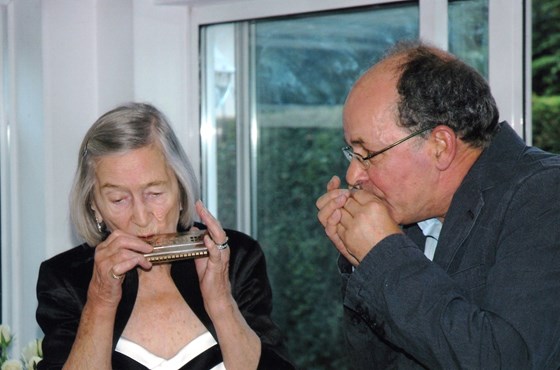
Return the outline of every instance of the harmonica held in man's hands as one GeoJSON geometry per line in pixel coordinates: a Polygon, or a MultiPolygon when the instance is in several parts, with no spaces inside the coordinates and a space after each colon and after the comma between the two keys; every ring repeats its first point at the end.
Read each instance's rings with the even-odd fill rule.
{"type": "Polygon", "coordinates": [[[204,236],[207,232],[204,230],[192,230],[187,232],[172,233],[155,235],[144,239],[147,243],[151,244],[154,248],[152,252],[144,255],[147,259],[153,263],[166,263],[186,259],[190,259],[204,257],[208,256],[208,251],[203,241],[204,236]]]}

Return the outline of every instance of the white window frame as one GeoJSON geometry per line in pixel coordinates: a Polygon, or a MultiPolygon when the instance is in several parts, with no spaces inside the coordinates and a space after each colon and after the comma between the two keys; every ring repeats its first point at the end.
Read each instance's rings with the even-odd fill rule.
{"type": "Polygon", "coordinates": [[[21,282],[18,275],[13,273],[13,266],[18,266],[21,259],[19,254],[10,247],[17,237],[18,219],[17,195],[18,191],[15,181],[17,175],[16,156],[14,134],[15,127],[9,125],[13,120],[13,106],[9,107],[10,101],[9,97],[14,94],[13,81],[9,76],[13,76],[13,63],[11,49],[12,45],[6,32],[10,27],[9,23],[12,17],[13,9],[12,0],[0,0],[0,83],[2,87],[0,91],[0,168],[1,226],[1,243],[2,303],[1,312],[3,321],[19,323],[15,317],[17,310],[14,297],[18,293],[21,282]],[[8,68],[8,75],[3,74],[8,68]]]}

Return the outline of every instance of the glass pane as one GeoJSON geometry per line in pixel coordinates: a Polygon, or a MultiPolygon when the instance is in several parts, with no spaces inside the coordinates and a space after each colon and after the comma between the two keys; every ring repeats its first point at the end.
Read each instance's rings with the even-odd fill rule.
{"type": "Polygon", "coordinates": [[[201,131],[204,167],[202,180],[207,206],[220,221],[224,227],[236,228],[237,198],[237,142],[236,121],[237,117],[235,79],[236,70],[235,59],[234,24],[222,24],[204,28],[202,32],[206,48],[204,55],[206,64],[204,69],[205,77],[202,84],[205,95],[203,101],[203,122],[201,131]]]}
{"type": "Polygon", "coordinates": [[[560,0],[532,0],[532,117],[532,128],[533,144],[548,151],[560,153],[560,0]]]}
{"type": "Polygon", "coordinates": [[[342,107],[347,94],[358,75],[380,56],[389,45],[402,38],[415,38],[418,34],[418,8],[413,5],[400,5],[364,9],[353,11],[276,19],[255,22],[257,123],[258,129],[256,178],[257,210],[257,237],[266,248],[266,253],[275,296],[275,317],[287,334],[290,351],[301,369],[347,369],[344,353],[344,337],[341,326],[342,311],[339,276],[336,265],[337,253],[325,235],[316,215],[315,201],[326,189],[326,184],[333,174],[344,178],[347,163],[339,151],[343,145],[342,120],[342,107]]]}
{"type": "Polygon", "coordinates": [[[483,76],[488,77],[488,0],[451,0],[448,5],[449,51],[457,56],[479,71],[483,76]]]}
{"type": "MultiPolygon", "coordinates": [[[[217,193],[218,214],[223,225],[234,227],[239,224],[238,209],[250,209],[252,220],[250,234],[260,241],[267,256],[268,268],[274,292],[274,318],[286,334],[289,350],[298,367],[304,369],[347,369],[341,324],[342,311],[339,276],[336,265],[338,254],[327,238],[317,219],[315,201],[323,193],[331,176],[337,175],[344,179],[346,163],[339,148],[344,145],[341,118],[344,100],[355,79],[380,56],[388,46],[400,39],[418,37],[418,8],[416,2],[401,2],[396,5],[374,6],[345,11],[312,14],[204,27],[205,68],[205,100],[203,110],[203,147],[215,145],[204,156],[205,186],[215,186],[217,193]],[[228,61],[226,70],[234,74],[233,85],[224,82],[221,89],[218,84],[216,59],[221,55],[228,61]],[[238,183],[252,184],[252,196],[244,199],[252,204],[239,204],[239,187],[235,193],[236,178],[238,183]],[[246,29],[245,37],[236,34],[235,43],[247,41],[245,47],[236,46],[234,52],[229,44],[235,30],[246,29]],[[241,106],[250,113],[235,111],[241,106]],[[250,157],[251,165],[241,162],[250,157]],[[228,99],[238,100],[228,106],[228,99]],[[243,156],[244,150],[250,150],[249,155],[243,156]],[[238,179],[248,175],[251,180],[238,179]]],[[[206,189],[205,197],[212,196],[206,189]]]]}

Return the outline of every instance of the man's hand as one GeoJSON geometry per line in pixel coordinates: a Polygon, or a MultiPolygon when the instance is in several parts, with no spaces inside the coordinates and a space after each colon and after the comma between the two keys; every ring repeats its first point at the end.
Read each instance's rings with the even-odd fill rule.
{"type": "Polygon", "coordinates": [[[356,265],[360,262],[349,253],[344,243],[338,234],[337,230],[342,216],[342,209],[350,196],[350,190],[340,188],[341,181],[337,176],[333,176],[327,185],[327,192],[317,200],[316,205],[319,211],[318,214],[318,218],[325,229],[325,233],[333,243],[339,252],[349,261],[354,265],[356,265]]]}
{"type": "Polygon", "coordinates": [[[337,225],[337,232],[338,237],[346,248],[348,253],[354,257],[359,263],[368,254],[371,249],[383,239],[390,235],[402,232],[400,227],[391,217],[385,204],[376,196],[364,190],[356,190],[349,193],[351,194],[340,211],[341,215],[340,219],[337,225]]]}
{"type": "Polygon", "coordinates": [[[402,232],[400,227],[390,216],[386,205],[379,198],[365,190],[354,190],[340,189],[340,179],[335,175],[327,185],[327,192],[317,200],[316,205],[319,210],[318,215],[319,220],[325,229],[326,234],[338,250],[352,265],[357,266],[365,256],[380,241],[390,235],[402,232]]]}

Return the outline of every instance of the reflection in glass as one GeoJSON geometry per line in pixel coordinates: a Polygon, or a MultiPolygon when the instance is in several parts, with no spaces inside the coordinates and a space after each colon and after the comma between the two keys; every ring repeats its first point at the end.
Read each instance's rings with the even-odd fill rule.
{"type": "Polygon", "coordinates": [[[488,0],[450,0],[448,7],[449,43],[449,51],[457,56],[479,71],[483,76],[488,77],[488,0]]]}

